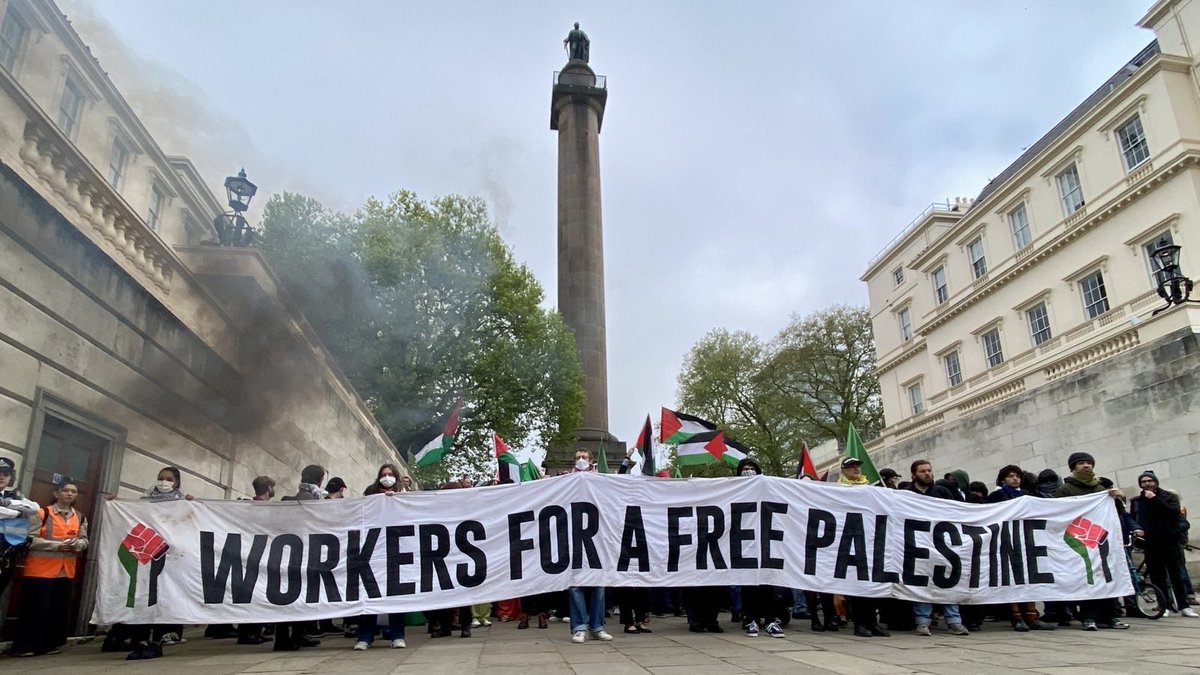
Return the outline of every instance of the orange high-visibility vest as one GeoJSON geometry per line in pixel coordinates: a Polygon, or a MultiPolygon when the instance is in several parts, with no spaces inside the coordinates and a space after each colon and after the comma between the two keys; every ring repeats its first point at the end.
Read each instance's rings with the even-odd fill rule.
{"type": "MultiPolygon", "coordinates": [[[[75,578],[77,551],[50,551],[30,550],[26,556],[24,573],[25,577],[44,578],[75,578]]],[[[43,522],[39,537],[53,541],[64,541],[77,538],[80,531],[81,516],[73,507],[71,513],[65,517],[52,507],[47,507],[42,510],[43,522]]]]}

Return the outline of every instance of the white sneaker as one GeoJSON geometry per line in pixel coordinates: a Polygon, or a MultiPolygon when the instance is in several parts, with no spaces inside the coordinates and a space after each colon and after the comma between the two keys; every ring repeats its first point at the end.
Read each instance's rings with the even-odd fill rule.
{"type": "Polygon", "coordinates": [[[475,619],[473,619],[470,624],[471,629],[472,628],[476,628],[481,626],[481,624],[479,620],[475,619]]]}
{"type": "Polygon", "coordinates": [[[166,646],[180,644],[185,642],[178,634],[171,632],[173,633],[167,633],[163,635],[160,641],[161,645],[166,646]]]}
{"type": "Polygon", "coordinates": [[[771,622],[766,628],[766,632],[770,637],[777,638],[784,638],[785,636],[784,632],[779,622],[771,622]]]}
{"type": "Polygon", "coordinates": [[[406,649],[406,641],[403,639],[393,639],[391,642],[391,648],[396,649],[406,649]]]}
{"type": "Polygon", "coordinates": [[[1186,607],[1180,611],[1182,616],[1190,618],[1200,618],[1200,614],[1190,607],[1186,607]]]}
{"type": "Polygon", "coordinates": [[[759,634],[759,627],[755,621],[751,621],[745,628],[745,634],[750,637],[757,637],[759,634]]]}
{"type": "Polygon", "coordinates": [[[486,627],[491,626],[493,622],[492,623],[489,619],[485,619],[482,623],[482,626],[486,627]]]}
{"type": "Polygon", "coordinates": [[[592,635],[593,639],[604,641],[611,641],[613,638],[613,636],[604,630],[602,629],[597,631],[593,631],[592,635]]]}
{"type": "Polygon", "coordinates": [[[364,651],[369,649],[370,643],[363,641],[358,641],[353,645],[353,650],[358,651],[364,651]]]}
{"type": "Polygon", "coordinates": [[[573,633],[571,640],[574,643],[584,643],[586,639],[587,635],[586,631],[577,631],[573,633]]]}

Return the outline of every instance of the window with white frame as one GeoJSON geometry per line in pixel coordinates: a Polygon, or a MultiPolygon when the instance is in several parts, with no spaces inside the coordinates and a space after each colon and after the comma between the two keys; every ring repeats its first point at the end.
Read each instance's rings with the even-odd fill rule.
{"type": "Polygon", "coordinates": [[[1162,268],[1161,262],[1152,254],[1158,249],[1162,243],[1169,246],[1174,244],[1173,237],[1171,231],[1167,230],[1155,236],[1148,242],[1142,246],[1146,256],[1153,288],[1157,288],[1159,281],[1156,275],[1162,268]]]}
{"type": "Polygon", "coordinates": [[[30,30],[29,24],[18,12],[11,2],[5,12],[2,23],[0,23],[0,65],[11,72],[14,69],[27,40],[30,30]]]}
{"type": "Polygon", "coordinates": [[[65,81],[58,112],[57,121],[59,128],[69,137],[73,137],[78,125],[85,100],[84,90],[72,76],[68,76],[65,81]]]}
{"type": "Polygon", "coordinates": [[[958,350],[955,350],[948,353],[943,356],[943,361],[945,368],[947,380],[950,387],[955,387],[962,383],[962,376],[958,350]]]}
{"type": "Polygon", "coordinates": [[[1065,170],[1057,175],[1057,182],[1064,210],[1067,215],[1074,213],[1084,206],[1084,202],[1077,166],[1073,164],[1065,170]]]}
{"type": "Polygon", "coordinates": [[[1108,311],[1109,307],[1102,271],[1098,270],[1078,281],[1086,315],[1088,319],[1092,319],[1108,311]]]}
{"type": "Polygon", "coordinates": [[[924,411],[922,386],[920,382],[916,382],[908,387],[909,400],[913,415],[919,415],[924,411]]]}
{"type": "Polygon", "coordinates": [[[1003,363],[1004,359],[1000,336],[998,328],[994,328],[981,335],[985,358],[989,368],[1003,363]]]}
{"type": "Polygon", "coordinates": [[[1149,158],[1148,144],[1139,115],[1135,114],[1130,120],[1116,130],[1126,171],[1134,169],[1149,158]]]}
{"type": "Polygon", "coordinates": [[[1013,238],[1014,245],[1014,249],[1019,251],[1027,246],[1031,243],[1031,237],[1027,212],[1025,205],[1021,204],[1008,213],[1008,218],[1013,238]]]}
{"type": "Polygon", "coordinates": [[[130,154],[128,147],[124,141],[119,137],[114,137],[112,147],[110,154],[107,175],[108,180],[114,189],[120,190],[123,178],[130,154]]]}
{"type": "Polygon", "coordinates": [[[932,280],[935,293],[936,304],[941,306],[948,298],[948,290],[945,270],[944,266],[940,266],[932,272],[932,280]]]}
{"type": "Polygon", "coordinates": [[[969,243],[967,248],[969,258],[974,276],[977,279],[983,276],[987,273],[987,268],[983,244],[981,237],[978,237],[969,243]]]}
{"type": "Polygon", "coordinates": [[[892,271],[894,286],[900,286],[904,281],[904,272],[902,267],[897,267],[892,271]]]}
{"type": "Polygon", "coordinates": [[[1026,310],[1026,315],[1032,340],[1034,346],[1038,346],[1052,338],[1047,309],[1045,302],[1043,301],[1026,310]]]}
{"type": "Polygon", "coordinates": [[[152,183],[149,203],[146,220],[147,225],[153,230],[157,231],[164,205],[166,200],[165,196],[157,183],[152,183]]]}
{"type": "Polygon", "coordinates": [[[909,308],[906,307],[898,312],[898,317],[902,339],[902,340],[907,341],[911,339],[912,335],[912,328],[911,313],[909,308]]]}

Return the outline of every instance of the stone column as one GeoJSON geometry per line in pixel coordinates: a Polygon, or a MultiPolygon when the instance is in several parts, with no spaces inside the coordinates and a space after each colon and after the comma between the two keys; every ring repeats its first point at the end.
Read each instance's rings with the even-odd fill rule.
{"type": "MultiPolygon", "coordinates": [[[[551,129],[558,131],[558,308],[574,335],[584,374],[586,399],[582,425],[578,431],[579,445],[594,450],[603,442],[609,459],[624,457],[624,447],[608,432],[606,347],[603,249],[599,158],[599,137],[607,95],[604,83],[584,61],[572,60],[556,75],[552,98],[551,129]]],[[[567,464],[571,448],[564,448],[566,454],[552,453],[549,464],[567,464]]]]}

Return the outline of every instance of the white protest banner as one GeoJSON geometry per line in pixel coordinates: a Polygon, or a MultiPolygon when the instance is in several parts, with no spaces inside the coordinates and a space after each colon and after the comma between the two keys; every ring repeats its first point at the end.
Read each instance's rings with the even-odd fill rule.
{"type": "Polygon", "coordinates": [[[337,500],[293,502],[117,501],[106,503],[98,542],[99,588],[94,623],[257,623],[457,607],[579,586],[708,586],[765,584],[845,594],[932,602],[980,604],[1115,597],[1132,594],[1117,512],[1107,494],[1061,499],[1020,498],[994,505],[969,505],[900,491],[767,477],[667,480],[583,473],[525,484],[337,500]]]}

